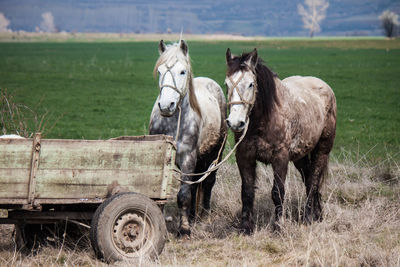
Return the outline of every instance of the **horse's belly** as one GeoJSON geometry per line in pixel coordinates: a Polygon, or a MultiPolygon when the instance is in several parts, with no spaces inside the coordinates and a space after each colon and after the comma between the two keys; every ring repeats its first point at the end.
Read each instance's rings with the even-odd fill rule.
{"type": "Polygon", "coordinates": [[[200,104],[202,111],[202,126],[200,131],[199,140],[199,150],[200,154],[206,153],[212,149],[218,142],[220,138],[221,134],[221,117],[217,101],[216,99],[212,100],[210,98],[210,102],[213,105],[204,105],[200,104]]]}
{"type": "MultiPolygon", "coordinates": [[[[199,103],[200,108],[202,115],[202,123],[200,128],[199,141],[199,150],[200,154],[204,154],[212,150],[219,141],[223,132],[221,128],[222,122],[222,116],[221,111],[220,104],[218,100],[211,92],[210,94],[210,89],[205,86],[200,86],[197,83],[196,90],[196,96],[199,103]]],[[[214,89],[217,90],[221,90],[220,87],[214,89]]],[[[208,81],[205,78],[204,81],[208,81]]]]}
{"type": "Polygon", "coordinates": [[[317,144],[320,138],[326,123],[325,122],[329,98],[326,92],[330,92],[330,88],[325,83],[318,79],[310,77],[291,77],[286,84],[290,89],[288,105],[288,119],[286,127],[288,130],[290,137],[289,153],[292,160],[296,160],[311,152],[317,144]],[[309,84],[305,83],[309,80],[309,84]]]}
{"type": "Polygon", "coordinates": [[[294,160],[298,159],[311,152],[314,148],[318,142],[320,138],[325,124],[324,119],[325,119],[325,115],[322,108],[314,107],[309,109],[308,114],[304,114],[293,119],[289,123],[290,131],[291,135],[290,140],[289,151],[290,157],[294,160]]]}

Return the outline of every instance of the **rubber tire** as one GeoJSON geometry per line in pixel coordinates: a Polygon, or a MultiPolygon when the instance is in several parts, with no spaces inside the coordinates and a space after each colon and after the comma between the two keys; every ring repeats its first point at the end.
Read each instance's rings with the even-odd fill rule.
{"type": "Polygon", "coordinates": [[[104,201],[97,209],[93,216],[91,224],[90,237],[91,243],[97,257],[104,260],[109,263],[116,261],[123,261],[136,260],[140,257],[148,257],[153,259],[161,253],[165,244],[167,231],[164,217],[159,207],[149,198],[140,194],[130,192],[117,194],[104,201]],[[147,240],[144,246],[139,249],[135,255],[129,255],[120,250],[114,242],[113,230],[117,220],[125,214],[134,214],[142,218],[146,218],[147,223],[146,227],[150,227],[152,234],[147,240]]]}

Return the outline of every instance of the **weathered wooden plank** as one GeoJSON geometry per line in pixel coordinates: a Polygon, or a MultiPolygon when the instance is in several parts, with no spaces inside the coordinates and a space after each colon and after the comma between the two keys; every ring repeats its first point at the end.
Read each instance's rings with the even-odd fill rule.
{"type": "Polygon", "coordinates": [[[0,198],[27,198],[28,190],[29,172],[31,171],[28,169],[0,168],[0,198]]]}
{"type": "Polygon", "coordinates": [[[31,139],[0,139],[0,168],[29,168],[31,160],[31,155],[32,143],[31,139]]]}
{"type": "Polygon", "coordinates": [[[173,169],[175,166],[175,150],[173,146],[172,145],[168,145],[165,150],[163,169],[162,176],[163,174],[163,180],[161,189],[160,194],[160,198],[164,199],[168,198],[172,188],[174,184],[173,182],[178,180],[176,179],[178,176],[177,174],[173,169]]]}
{"type": "Polygon", "coordinates": [[[118,183],[122,187],[129,188],[129,191],[136,192],[150,196],[159,198],[162,179],[160,167],[158,169],[152,170],[65,170],[38,170],[36,178],[36,199],[45,198],[94,198],[98,197],[103,198],[107,193],[107,187],[114,182],[118,183]]]}
{"type": "MultiPolygon", "coordinates": [[[[143,136],[141,137],[124,137],[119,140],[66,140],[44,139],[41,142],[40,160],[36,176],[35,197],[38,203],[42,200],[48,203],[69,199],[74,203],[78,201],[96,201],[106,197],[109,184],[117,183],[120,187],[130,191],[141,193],[155,199],[161,199],[166,198],[170,190],[172,176],[176,174],[170,169],[174,166],[175,154],[171,140],[164,136],[143,136]]],[[[31,159],[32,139],[14,139],[12,140],[0,140],[0,203],[17,203],[26,201],[28,192],[29,170],[31,159]]]]}
{"type": "Polygon", "coordinates": [[[28,185],[27,183],[21,184],[15,184],[17,183],[10,184],[2,183],[0,189],[0,198],[19,198],[23,199],[27,198],[28,192],[28,185]]]}
{"type": "Polygon", "coordinates": [[[51,168],[63,169],[135,169],[149,166],[162,165],[164,160],[162,151],[165,149],[165,143],[156,141],[152,142],[111,141],[79,140],[52,140],[42,140],[42,144],[39,169],[53,169],[51,168]]]}
{"type": "Polygon", "coordinates": [[[39,163],[39,158],[41,146],[40,142],[41,140],[41,135],[40,133],[36,133],[33,139],[32,146],[32,152],[30,168],[29,182],[28,189],[28,203],[32,204],[33,206],[35,195],[36,174],[39,163]]]}

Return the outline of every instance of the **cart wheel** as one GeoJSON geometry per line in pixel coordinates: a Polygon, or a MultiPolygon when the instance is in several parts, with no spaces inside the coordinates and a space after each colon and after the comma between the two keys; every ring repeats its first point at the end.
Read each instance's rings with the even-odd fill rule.
{"type": "Polygon", "coordinates": [[[92,219],[91,228],[91,242],[97,256],[108,262],[123,260],[134,260],[143,257],[154,258],[162,252],[166,238],[166,225],[161,211],[155,203],[147,197],[136,193],[121,193],[111,197],[101,204],[97,209],[92,219]]]}

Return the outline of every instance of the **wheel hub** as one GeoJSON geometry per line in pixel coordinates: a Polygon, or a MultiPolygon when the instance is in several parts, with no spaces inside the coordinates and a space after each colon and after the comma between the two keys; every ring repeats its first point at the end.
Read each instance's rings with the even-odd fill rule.
{"type": "Polygon", "coordinates": [[[146,223],[144,219],[135,214],[127,213],[119,217],[114,226],[113,232],[113,236],[114,242],[119,249],[126,253],[134,253],[140,250],[146,243],[149,230],[148,226],[146,230],[146,223]]]}

